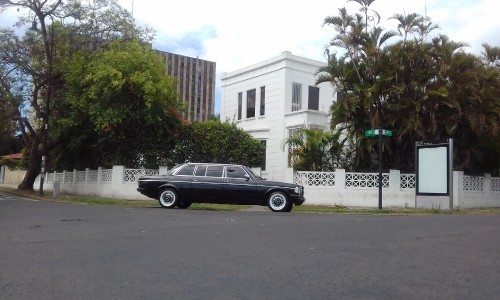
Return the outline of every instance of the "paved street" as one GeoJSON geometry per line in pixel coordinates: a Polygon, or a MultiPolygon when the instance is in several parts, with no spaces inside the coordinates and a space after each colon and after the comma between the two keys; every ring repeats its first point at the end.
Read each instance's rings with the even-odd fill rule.
{"type": "Polygon", "coordinates": [[[0,299],[496,299],[500,293],[500,215],[451,215],[373,216],[289,213],[274,213],[267,211],[247,211],[227,212],[150,208],[133,208],[110,206],[90,206],[21,199],[0,193],[0,299]]]}

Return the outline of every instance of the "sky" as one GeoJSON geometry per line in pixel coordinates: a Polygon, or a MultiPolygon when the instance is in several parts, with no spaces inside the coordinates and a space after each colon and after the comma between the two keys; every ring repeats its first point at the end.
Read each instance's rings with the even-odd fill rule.
{"type": "MultiPolygon", "coordinates": [[[[148,25],[156,30],[156,37],[152,44],[155,49],[189,56],[216,62],[217,75],[216,88],[216,113],[220,112],[220,75],[225,72],[231,72],[279,55],[284,51],[289,51],[296,55],[321,61],[326,61],[323,55],[325,46],[336,33],[331,27],[322,25],[326,16],[337,16],[339,8],[346,7],[349,13],[357,13],[360,6],[355,1],[337,0],[314,0],[306,1],[274,0],[231,1],[227,0],[197,0],[171,1],[149,0],[118,0],[121,6],[133,13],[136,23],[141,26],[148,25]]],[[[465,51],[480,54],[482,50],[481,44],[485,42],[493,46],[500,46],[500,21],[498,0],[375,0],[370,7],[381,15],[381,26],[388,30],[397,30],[397,21],[388,19],[395,14],[407,14],[415,12],[430,17],[440,28],[431,33],[431,37],[437,34],[445,34],[455,41],[469,44],[465,51]]],[[[0,15],[0,26],[8,16],[0,15]]]]}
{"type": "MultiPolygon", "coordinates": [[[[216,62],[217,75],[216,90],[216,114],[220,109],[220,75],[225,72],[231,72],[279,55],[284,51],[291,51],[293,54],[321,61],[326,61],[323,55],[325,46],[335,34],[333,28],[322,25],[326,16],[337,16],[339,8],[346,7],[349,12],[356,13],[360,6],[355,1],[337,0],[313,0],[307,1],[271,0],[234,1],[220,0],[159,1],[151,0],[119,0],[120,4],[131,12],[139,25],[149,25],[157,31],[156,40],[152,43],[155,49],[199,58],[216,62]]],[[[500,46],[500,21],[498,0],[376,0],[370,7],[381,15],[381,24],[385,29],[397,30],[397,21],[388,19],[395,14],[407,14],[415,12],[427,16],[440,27],[430,35],[445,34],[455,41],[469,44],[465,51],[480,54],[482,50],[481,44],[486,42],[494,46],[500,46]]]]}

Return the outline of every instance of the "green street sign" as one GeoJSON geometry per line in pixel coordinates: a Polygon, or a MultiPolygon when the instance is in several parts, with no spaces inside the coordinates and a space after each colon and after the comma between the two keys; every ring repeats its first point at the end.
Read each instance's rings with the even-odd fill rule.
{"type": "Polygon", "coordinates": [[[381,135],[385,136],[389,136],[389,137],[393,135],[392,131],[391,130],[381,129],[372,129],[370,130],[366,130],[364,134],[366,138],[367,137],[371,137],[381,135]]]}
{"type": "Polygon", "coordinates": [[[377,130],[366,130],[365,133],[365,137],[371,137],[376,135],[375,131],[377,130]]]}

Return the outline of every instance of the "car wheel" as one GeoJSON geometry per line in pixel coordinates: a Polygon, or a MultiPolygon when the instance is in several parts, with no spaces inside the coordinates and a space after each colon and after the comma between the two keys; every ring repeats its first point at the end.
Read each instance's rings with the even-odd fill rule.
{"type": "Polygon", "coordinates": [[[269,195],[267,203],[269,208],[274,212],[287,212],[291,211],[291,209],[292,205],[288,199],[288,197],[282,192],[277,191],[279,192],[274,192],[269,195]]]}
{"type": "Polygon", "coordinates": [[[178,204],[179,200],[179,198],[177,192],[173,189],[168,188],[162,190],[159,195],[159,202],[162,207],[167,208],[173,208],[178,204]]]}
{"type": "Polygon", "coordinates": [[[184,201],[180,201],[177,203],[177,207],[181,209],[185,209],[191,206],[192,203],[190,202],[184,201]]]}

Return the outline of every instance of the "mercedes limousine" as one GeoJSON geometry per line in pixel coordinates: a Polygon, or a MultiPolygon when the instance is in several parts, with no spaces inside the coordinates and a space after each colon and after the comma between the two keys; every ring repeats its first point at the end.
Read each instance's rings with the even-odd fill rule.
{"type": "Polygon", "coordinates": [[[291,212],[293,205],[302,205],[305,200],[303,186],[281,182],[267,181],[254,174],[251,169],[243,165],[200,163],[187,163],[176,166],[165,175],[155,176],[141,176],[138,181],[138,192],[148,197],[158,200],[160,205],[165,208],[187,208],[193,203],[206,203],[254,205],[268,206],[273,212],[291,212]]]}

